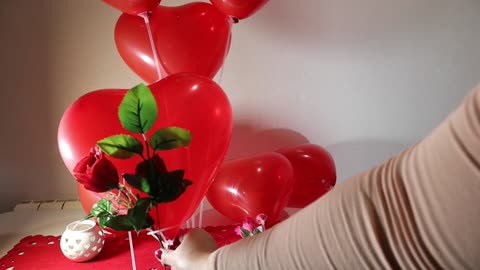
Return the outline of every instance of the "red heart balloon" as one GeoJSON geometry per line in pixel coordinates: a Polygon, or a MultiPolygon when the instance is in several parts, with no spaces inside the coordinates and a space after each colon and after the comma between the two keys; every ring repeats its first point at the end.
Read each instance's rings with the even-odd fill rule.
{"type": "MultiPolygon", "coordinates": [[[[163,76],[185,72],[193,73],[213,78],[224,62],[230,43],[230,23],[228,18],[209,3],[196,2],[176,7],[159,6],[153,10],[149,19],[155,45],[163,76]]],[[[159,80],[156,68],[155,61],[145,23],[141,17],[123,14],[117,22],[115,29],[115,43],[122,58],[133,71],[144,80],[149,83],[159,80]]]]}
{"type": "Polygon", "coordinates": [[[160,1],[161,0],[102,0],[102,1],[115,8],[125,13],[135,15],[148,11],[150,11],[159,5],[160,1]]]}
{"type": "Polygon", "coordinates": [[[319,198],[331,189],[336,184],[336,172],[334,160],[328,151],[318,145],[312,144],[308,144],[298,146],[280,149],[275,151],[285,156],[292,164],[295,176],[295,184],[292,195],[288,204],[289,207],[293,207],[302,208],[306,206],[319,198]]]}
{"type": "Polygon", "coordinates": [[[263,213],[269,217],[268,221],[271,225],[278,219],[279,215],[284,209],[290,197],[294,183],[293,169],[289,161],[285,157],[277,153],[272,152],[260,154],[249,158],[238,159],[227,161],[222,165],[219,171],[207,193],[207,198],[213,208],[225,216],[240,223],[244,218],[248,217],[255,219],[258,214],[263,213]]]}
{"type": "Polygon", "coordinates": [[[215,7],[225,14],[231,16],[236,17],[240,19],[243,19],[252,15],[266,4],[270,0],[210,0],[215,7]]]}
{"type": "MultiPolygon", "coordinates": [[[[174,202],[159,205],[160,220],[156,220],[156,213],[152,211],[152,215],[162,228],[176,227],[168,233],[172,237],[184,221],[192,215],[203,198],[227,151],[230,141],[232,129],[232,114],[230,104],[223,90],[213,81],[207,78],[193,74],[175,74],[149,86],[156,99],[158,108],[158,117],[156,123],[146,135],[150,136],[152,132],[162,127],[177,126],[189,130],[192,134],[192,140],[188,148],[182,148],[159,152],[169,170],[185,169],[185,178],[194,183],[174,202]]],[[[66,111],[61,119],[58,131],[58,142],[62,158],[70,172],[81,158],[88,154],[90,149],[99,140],[112,135],[129,133],[121,125],[118,119],[118,107],[127,90],[109,89],[90,92],[76,100],[66,111]]],[[[136,164],[140,163],[141,159],[138,155],[129,159],[123,160],[108,157],[116,166],[120,174],[125,173],[134,173],[136,164]]],[[[89,212],[94,203],[106,195],[102,193],[93,193],[79,186],[79,195],[85,211],[89,212]]],[[[141,134],[131,134],[141,141],[141,134]]]]}

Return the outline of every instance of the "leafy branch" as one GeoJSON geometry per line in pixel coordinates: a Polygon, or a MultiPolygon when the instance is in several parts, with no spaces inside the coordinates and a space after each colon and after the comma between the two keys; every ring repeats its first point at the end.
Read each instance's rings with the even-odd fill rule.
{"type": "Polygon", "coordinates": [[[158,108],[154,97],[149,88],[143,84],[139,84],[128,91],[124,97],[118,109],[118,116],[121,124],[126,130],[135,134],[141,134],[141,141],[132,135],[122,134],[113,135],[98,141],[97,145],[106,155],[120,159],[128,159],[138,154],[143,160],[136,165],[135,173],[123,173],[122,177],[128,185],[145,195],[134,195],[131,189],[123,185],[117,185],[118,192],[114,194],[117,203],[116,210],[111,200],[104,198],[95,204],[87,218],[96,218],[102,228],[107,227],[115,230],[124,231],[134,230],[138,232],[143,229],[154,227],[154,221],[148,212],[159,203],[166,203],[178,199],[193,182],[184,178],[184,170],[168,171],[163,161],[156,151],[161,151],[175,149],[181,147],[188,147],[193,137],[188,130],[178,127],[164,127],[154,131],[149,140],[146,134],[153,126],[158,116],[158,108]],[[125,206],[126,212],[121,210],[125,206]]]}

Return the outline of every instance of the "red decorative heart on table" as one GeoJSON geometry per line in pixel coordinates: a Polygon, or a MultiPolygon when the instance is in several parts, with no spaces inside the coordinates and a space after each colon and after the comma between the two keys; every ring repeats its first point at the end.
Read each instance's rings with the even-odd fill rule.
{"type": "Polygon", "coordinates": [[[277,219],[286,206],[292,192],[294,183],[293,170],[292,166],[288,160],[279,153],[271,152],[256,155],[252,157],[227,161],[222,165],[209,190],[208,189],[207,197],[212,206],[219,212],[225,216],[239,222],[248,217],[255,219],[257,215],[263,213],[268,216],[268,224],[273,224],[277,219]]]}
{"type": "MultiPolygon", "coordinates": [[[[0,270],[15,269],[41,269],[58,270],[73,269],[80,270],[103,269],[130,269],[132,262],[129,243],[124,235],[106,234],[105,246],[101,252],[94,260],[83,263],[78,263],[70,260],[63,255],[60,246],[60,236],[48,236],[38,235],[25,237],[9,251],[5,256],[0,258],[0,270]]],[[[159,242],[152,237],[144,233],[132,234],[133,244],[135,250],[136,264],[136,269],[163,269],[155,255],[159,253],[154,252],[159,249],[159,242]]],[[[241,239],[234,231],[235,225],[230,226],[224,226],[208,227],[204,228],[214,239],[217,245],[220,247],[233,243],[241,239]]],[[[187,231],[179,231],[180,235],[187,231]]]]}
{"type": "MultiPolygon", "coordinates": [[[[182,148],[159,152],[169,170],[185,169],[185,178],[191,180],[193,184],[176,200],[170,203],[160,204],[158,208],[160,215],[159,223],[161,228],[176,227],[168,235],[174,235],[182,223],[192,215],[203,198],[215,175],[219,166],[224,158],[230,142],[232,129],[232,113],[228,98],[220,87],[210,79],[193,74],[175,74],[149,86],[156,100],[158,108],[158,117],[151,131],[164,127],[175,126],[184,128],[190,131],[192,135],[192,140],[188,148],[182,148]]],[[[113,89],[91,91],[77,99],[65,112],[60,122],[58,133],[58,142],[62,158],[71,173],[79,160],[88,154],[90,149],[100,140],[111,135],[129,133],[121,125],[118,119],[118,107],[127,90],[113,89]]],[[[85,211],[89,212],[94,203],[106,195],[102,193],[96,193],[86,190],[79,184],[78,189],[81,201],[85,211]]],[[[135,166],[142,160],[138,155],[129,159],[123,160],[108,157],[117,168],[120,174],[135,172],[135,166]]],[[[142,135],[136,134],[129,134],[140,140],[142,135]]]]}
{"type": "MultiPolygon", "coordinates": [[[[153,37],[163,76],[185,72],[193,73],[213,78],[224,62],[230,43],[230,23],[228,18],[209,3],[197,2],[175,7],[159,6],[152,10],[151,15],[149,19],[153,37]]],[[[115,29],[115,43],[122,58],[133,71],[144,80],[149,83],[157,81],[158,76],[149,37],[144,19],[137,16],[124,14],[118,19],[115,29]]]]}
{"type": "Polygon", "coordinates": [[[297,146],[280,149],[276,151],[286,157],[292,164],[295,176],[295,184],[292,195],[288,204],[289,207],[293,207],[302,208],[306,206],[319,198],[329,191],[336,184],[336,170],[334,161],[330,153],[320,146],[313,144],[306,144],[297,146]]]}

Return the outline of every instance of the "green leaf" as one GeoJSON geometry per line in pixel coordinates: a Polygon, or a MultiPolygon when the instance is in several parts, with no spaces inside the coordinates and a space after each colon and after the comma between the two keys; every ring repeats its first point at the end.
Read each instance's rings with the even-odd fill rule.
{"type": "Polygon", "coordinates": [[[242,238],[246,238],[253,235],[252,234],[251,232],[247,230],[242,227],[240,228],[241,232],[241,236],[242,238]]]}
{"type": "Polygon", "coordinates": [[[257,226],[259,227],[256,227],[253,233],[253,235],[259,234],[259,233],[263,232],[263,227],[261,226],[257,226]]]}
{"type": "Polygon", "coordinates": [[[106,225],[107,220],[108,220],[112,217],[114,216],[109,216],[111,217],[99,217],[97,220],[100,227],[100,228],[104,229],[106,225]]]}
{"type": "Polygon", "coordinates": [[[168,172],[159,176],[158,179],[159,182],[157,190],[152,190],[151,195],[156,203],[169,202],[176,200],[179,197],[185,192],[186,188],[192,184],[191,180],[183,179],[184,174],[184,170],[176,170],[174,171],[168,172]]]}
{"type": "Polygon", "coordinates": [[[158,190],[160,184],[158,180],[159,176],[166,173],[167,169],[163,160],[159,156],[158,154],[154,154],[150,159],[142,161],[143,162],[138,163],[135,169],[135,174],[142,177],[146,178],[149,185],[149,190],[147,194],[151,195],[152,190],[158,190]]]}
{"type": "Polygon", "coordinates": [[[151,205],[152,202],[150,198],[140,198],[136,203],[134,207],[128,210],[128,214],[130,221],[130,223],[137,232],[138,232],[142,229],[150,227],[153,223],[153,221],[150,217],[148,213],[151,208],[152,204],[151,205]]]}
{"type": "Polygon", "coordinates": [[[127,159],[137,154],[143,154],[143,147],[142,143],[135,138],[129,135],[114,135],[103,139],[97,142],[97,145],[108,155],[116,158],[123,159],[127,159]]]}
{"type": "Polygon", "coordinates": [[[147,177],[148,178],[153,176],[154,177],[157,175],[166,173],[167,169],[165,164],[162,158],[157,153],[147,160],[144,160],[137,164],[137,165],[135,169],[135,174],[147,177]],[[154,170],[151,170],[153,166],[154,170]]]}
{"type": "Polygon", "coordinates": [[[105,226],[106,226],[114,230],[121,231],[130,231],[134,230],[134,228],[131,223],[130,221],[130,217],[127,215],[119,215],[107,219],[105,222],[105,226]]]}
{"type": "Polygon", "coordinates": [[[162,128],[154,132],[151,137],[150,142],[151,147],[155,150],[168,150],[177,148],[183,146],[188,146],[192,138],[191,133],[187,130],[182,128],[176,127],[169,127],[165,128],[162,128]]]}
{"type": "Polygon", "coordinates": [[[97,217],[103,217],[112,216],[113,214],[113,207],[111,201],[107,199],[104,198],[94,204],[90,212],[90,216],[97,217]]]}
{"type": "Polygon", "coordinates": [[[130,174],[124,174],[123,177],[126,181],[129,184],[135,188],[148,194],[150,193],[150,184],[147,178],[136,175],[130,174]]]}
{"type": "Polygon", "coordinates": [[[82,221],[90,219],[96,217],[91,214],[90,214],[86,216],[82,219],[82,221]]]}
{"type": "Polygon", "coordinates": [[[146,133],[153,125],[157,117],[158,113],[157,105],[155,99],[150,90],[146,85],[142,83],[129,90],[124,97],[119,107],[118,114],[122,126],[129,131],[142,134],[146,133]]]}

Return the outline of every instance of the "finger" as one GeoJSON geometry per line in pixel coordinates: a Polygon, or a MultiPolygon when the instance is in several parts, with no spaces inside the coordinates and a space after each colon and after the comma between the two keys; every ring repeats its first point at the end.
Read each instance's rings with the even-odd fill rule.
{"type": "Polygon", "coordinates": [[[155,254],[156,259],[161,262],[161,258],[162,254],[163,253],[161,249],[157,249],[159,250],[156,250],[154,254],[155,254]]]}
{"type": "Polygon", "coordinates": [[[159,250],[161,251],[160,262],[167,265],[172,265],[174,260],[174,251],[172,250],[164,249],[159,250]]]}
{"type": "Polygon", "coordinates": [[[183,235],[179,235],[178,238],[179,242],[182,243],[186,234],[181,234],[183,235]]]}

